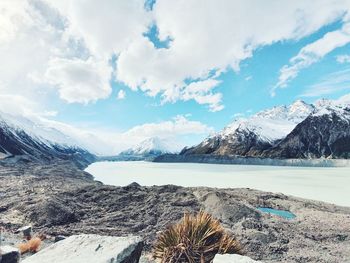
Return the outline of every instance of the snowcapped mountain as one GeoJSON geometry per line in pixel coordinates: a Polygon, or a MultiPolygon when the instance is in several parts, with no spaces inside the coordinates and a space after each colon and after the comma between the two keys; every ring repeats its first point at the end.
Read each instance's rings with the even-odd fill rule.
{"type": "Polygon", "coordinates": [[[347,159],[350,158],[350,105],[347,101],[341,100],[336,101],[328,100],[320,100],[315,103],[315,111],[307,117],[307,118],[297,125],[295,129],[276,145],[262,154],[263,157],[277,158],[343,158],[347,159]]]}
{"type": "Polygon", "coordinates": [[[265,110],[258,113],[254,115],[247,119],[240,119],[235,121],[221,132],[220,131],[219,136],[227,138],[232,137],[232,140],[238,131],[252,132],[258,136],[261,141],[271,142],[270,143],[282,138],[288,134],[294,127],[308,116],[314,110],[314,106],[306,103],[300,100],[299,100],[288,106],[280,106],[265,110]]]}
{"type": "Polygon", "coordinates": [[[8,114],[0,112],[0,155],[1,159],[17,156],[24,157],[27,159],[39,161],[49,161],[55,159],[74,161],[77,165],[82,166],[94,160],[95,157],[86,150],[81,148],[75,140],[58,130],[54,128],[47,126],[40,122],[35,122],[26,117],[8,114]]]}
{"type": "Polygon", "coordinates": [[[344,97],[338,100],[320,100],[311,105],[299,100],[288,106],[280,106],[262,111],[248,118],[236,120],[220,132],[208,138],[196,146],[189,148],[185,148],[180,155],[207,154],[229,156],[266,157],[275,158],[319,158],[323,157],[332,158],[350,158],[350,98],[344,97]]]}
{"type": "Polygon", "coordinates": [[[283,138],[294,129],[296,125],[302,121],[310,114],[314,111],[314,106],[299,100],[288,106],[280,106],[262,111],[248,118],[243,118],[236,120],[225,128],[220,132],[208,138],[198,145],[188,149],[183,149],[182,154],[208,154],[231,155],[238,155],[247,156],[255,155],[272,146],[277,141],[283,138]]]}
{"type": "Polygon", "coordinates": [[[52,143],[59,144],[71,147],[78,147],[78,143],[74,139],[58,130],[54,128],[49,126],[38,120],[34,122],[34,121],[30,119],[23,116],[17,115],[13,115],[1,112],[0,113],[0,122],[3,126],[7,126],[11,130],[21,131],[21,130],[36,140],[40,141],[45,144],[51,145],[52,143]]]}
{"type": "Polygon", "coordinates": [[[175,153],[176,151],[176,147],[174,147],[173,143],[168,140],[159,138],[160,137],[151,137],[141,142],[135,146],[127,150],[120,153],[119,157],[130,160],[133,159],[146,159],[169,153],[175,153]]]}

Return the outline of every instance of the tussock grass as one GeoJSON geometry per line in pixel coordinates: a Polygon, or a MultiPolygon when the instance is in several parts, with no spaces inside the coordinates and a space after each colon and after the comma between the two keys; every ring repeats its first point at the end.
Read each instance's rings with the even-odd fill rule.
{"type": "Polygon", "coordinates": [[[39,237],[35,237],[31,239],[28,242],[22,243],[18,245],[18,248],[21,254],[24,254],[30,252],[35,253],[39,251],[42,241],[39,237]]]}
{"type": "Polygon", "coordinates": [[[236,253],[240,254],[241,250],[239,242],[227,233],[218,220],[214,219],[211,215],[202,211],[197,214],[193,215],[186,213],[183,218],[179,223],[170,226],[158,236],[153,249],[153,257],[162,263],[206,263],[211,262],[215,255],[228,253],[232,254],[236,253]]]}

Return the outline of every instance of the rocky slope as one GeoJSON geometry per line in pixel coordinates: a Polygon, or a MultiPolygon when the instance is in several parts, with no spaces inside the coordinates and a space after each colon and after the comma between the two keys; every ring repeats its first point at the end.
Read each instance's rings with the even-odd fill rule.
{"type": "Polygon", "coordinates": [[[92,180],[84,174],[76,176],[75,171],[66,171],[58,166],[49,173],[40,172],[38,167],[28,167],[25,176],[4,175],[0,176],[0,226],[10,229],[16,229],[20,226],[32,224],[35,232],[42,232],[52,235],[68,235],[84,233],[121,236],[131,234],[140,235],[146,240],[146,250],[149,251],[158,231],[164,229],[167,225],[180,219],[185,211],[195,212],[203,209],[220,219],[226,228],[232,231],[242,243],[248,256],[264,262],[309,262],[340,263],[350,259],[350,208],[340,207],[325,203],[295,198],[279,194],[275,194],[246,189],[186,188],[169,185],[165,186],[143,187],[135,184],[125,187],[106,186],[92,180]],[[290,211],[296,215],[295,219],[290,220],[260,212],[256,207],[268,207],[290,211]]]}
{"type": "Polygon", "coordinates": [[[247,119],[236,120],[222,131],[208,138],[196,146],[183,149],[180,154],[184,156],[199,155],[273,158],[279,159],[294,158],[349,158],[350,154],[350,105],[347,100],[340,100],[336,101],[326,100],[321,100],[312,105],[301,101],[297,101],[289,106],[282,106],[263,111],[256,114],[247,119]]]}
{"type": "Polygon", "coordinates": [[[296,126],[294,130],[275,146],[265,151],[262,155],[263,157],[282,158],[339,158],[348,159],[350,156],[350,107],[342,107],[330,103],[317,108],[319,109],[313,113],[309,115],[306,119],[296,126]]]}

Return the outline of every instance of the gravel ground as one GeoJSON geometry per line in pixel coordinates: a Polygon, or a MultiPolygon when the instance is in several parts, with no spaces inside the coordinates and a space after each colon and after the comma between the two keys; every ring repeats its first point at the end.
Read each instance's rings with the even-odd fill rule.
{"type": "Polygon", "coordinates": [[[40,166],[26,169],[25,176],[19,172],[14,176],[0,170],[0,225],[11,231],[21,226],[31,224],[37,232],[44,233],[51,236],[90,233],[121,236],[131,234],[144,236],[146,243],[146,251],[150,251],[157,233],[168,225],[180,219],[185,211],[193,212],[203,209],[220,219],[223,225],[237,237],[243,245],[246,254],[252,258],[266,262],[310,262],[333,263],[350,262],[350,208],[337,206],[320,202],[296,198],[281,194],[269,193],[248,189],[185,188],[171,185],[163,186],[143,187],[135,184],[125,187],[106,186],[94,181],[84,173],[58,166],[54,168],[43,167],[46,172],[41,172],[40,166]],[[268,207],[287,210],[295,214],[297,218],[290,220],[260,212],[256,207],[268,207]]]}

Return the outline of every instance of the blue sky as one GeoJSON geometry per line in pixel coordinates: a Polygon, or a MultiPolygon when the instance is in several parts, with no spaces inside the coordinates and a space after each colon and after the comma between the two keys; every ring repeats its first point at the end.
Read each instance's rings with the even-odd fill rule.
{"type": "Polygon", "coordinates": [[[97,137],[110,138],[115,152],[149,137],[157,136],[176,141],[181,145],[197,143],[213,131],[218,131],[238,117],[246,117],[261,110],[278,105],[289,104],[298,99],[311,103],[320,98],[335,99],[350,92],[350,2],[346,0],[326,1],[250,1],[238,2],[227,0],[210,1],[132,0],[128,1],[114,0],[99,1],[33,0],[1,1],[0,6],[4,11],[0,23],[0,55],[5,62],[0,67],[0,110],[35,116],[70,125],[77,130],[94,133],[97,137]]]}
{"type": "MultiPolygon", "coordinates": [[[[337,22],[324,27],[315,33],[298,41],[288,41],[276,43],[256,50],[252,57],[242,62],[240,72],[229,70],[217,78],[223,82],[215,88],[223,94],[224,110],[211,113],[206,105],[199,105],[193,101],[179,101],[162,105],[160,96],[150,97],[139,91],[132,91],[123,83],[112,81],[113,92],[110,97],[87,105],[75,104],[66,104],[58,99],[57,104],[53,109],[58,111],[57,120],[74,124],[78,123],[88,126],[104,127],[124,131],[142,123],[159,122],[170,119],[177,115],[189,115],[191,119],[198,120],[218,130],[222,128],[237,117],[243,115],[248,116],[264,109],[278,105],[289,104],[298,99],[311,103],[320,98],[326,98],[335,99],[350,92],[350,84],[344,85],[344,90],[316,96],[303,96],[304,92],[311,86],[321,82],[326,75],[349,68],[349,64],[337,62],[337,56],[350,53],[350,44],[335,50],[327,55],[319,62],[302,71],[286,88],[279,90],[275,96],[271,96],[271,90],[278,80],[280,67],[288,63],[290,58],[297,54],[302,47],[318,39],[328,32],[339,29],[342,23],[337,22]],[[117,99],[118,90],[125,90],[126,98],[122,100],[117,99]]],[[[148,33],[152,34],[150,38],[159,46],[163,47],[157,40],[155,28],[153,26],[148,33]]]]}

